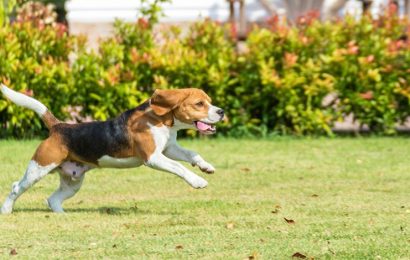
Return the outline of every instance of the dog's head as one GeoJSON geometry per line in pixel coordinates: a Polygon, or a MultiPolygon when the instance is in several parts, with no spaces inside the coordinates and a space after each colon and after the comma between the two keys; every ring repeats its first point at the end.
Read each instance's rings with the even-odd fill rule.
{"type": "Polygon", "coordinates": [[[214,125],[222,120],[224,116],[224,110],[211,104],[211,99],[203,90],[192,88],[186,88],[188,89],[164,90],[156,90],[151,98],[151,107],[155,114],[159,116],[163,116],[172,112],[173,117],[185,125],[185,128],[194,128],[205,134],[212,134],[216,132],[216,129],[214,125]]]}

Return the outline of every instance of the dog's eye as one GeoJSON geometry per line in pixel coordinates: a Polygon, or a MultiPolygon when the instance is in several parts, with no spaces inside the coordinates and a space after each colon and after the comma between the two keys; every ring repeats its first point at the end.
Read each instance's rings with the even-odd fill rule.
{"type": "Polygon", "coordinates": [[[204,106],[204,102],[202,101],[198,102],[195,104],[195,105],[199,107],[200,107],[204,106]]]}

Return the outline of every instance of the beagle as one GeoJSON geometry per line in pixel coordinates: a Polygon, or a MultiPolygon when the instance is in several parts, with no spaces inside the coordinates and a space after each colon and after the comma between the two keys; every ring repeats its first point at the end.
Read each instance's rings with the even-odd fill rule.
{"type": "Polygon", "coordinates": [[[116,118],[102,122],[97,121],[88,123],[68,124],[60,121],[40,102],[30,97],[12,90],[1,84],[1,90],[6,97],[16,104],[31,109],[39,115],[49,130],[49,137],[41,143],[34,154],[22,179],[12,185],[12,189],[1,208],[1,213],[11,213],[16,199],[29,188],[50,172],[57,171],[60,175],[60,186],[47,200],[49,207],[55,212],[64,212],[62,206],[63,201],[75,195],[80,189],[86,172],[95,168],[129,168],[144,165],[156,169],[172,173],[182,178],[194,188],[205,188],[208,184],[206,180],[191,171],[175,160],[190,162],[193,166],[198,166],[203,172],[212,173],[216,170],[198,154],[180,147],[177,143],[177,131],[183,129],[195,129],[204,134],[212,134],[216,132],[215,124],[223,119],[225,113],[222,109],[212,105],[210,97],[202,90],[193,88],[173,90],[156,90],[150,99],[139,106],[123,113],[116,118]]]}

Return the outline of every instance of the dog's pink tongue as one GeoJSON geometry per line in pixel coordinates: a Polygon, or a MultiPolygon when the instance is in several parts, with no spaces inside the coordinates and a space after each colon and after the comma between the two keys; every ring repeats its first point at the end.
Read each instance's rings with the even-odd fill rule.
{"type": "Polygon", "coordinates": [[[211,128],[211,126],[202,122],[198,121],[196,124],[197,128],[202,131],[205,131],[211,128]]]}

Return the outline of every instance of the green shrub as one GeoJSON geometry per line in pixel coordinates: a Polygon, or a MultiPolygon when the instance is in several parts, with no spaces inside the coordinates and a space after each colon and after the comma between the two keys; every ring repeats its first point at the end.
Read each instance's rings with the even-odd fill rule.
{"type": "MultiPolygon", "coordinates": [[[[226,109],[228,120],[219,126],[221,133],[236,136],[252,135],[261,136],[273,133],[302,135],[311,134],[331,135],[334,123],[351,114],[360,125],[367,125],[375,133],[392,134],[396,124],[405,121],[410,112],[410,62],[409,23],[389,13],[376,22],[365,15],[361,20],[349,18],[333,23],[320,23],[312,13],[300,19],[295,27],[285,26],[273,18],[268,28],[253,27],[247,40],[245,51],[238,53],[233,36],[236,28],[206,20],[194,23],[184,32],[178,27],[170,27],[160,33],[153,33],[154,16],[149,19],[141,18],[135,23],[115,22],[114,36],[101,41],[98,50],[88,50],[85,38],[68,36],[63,26],[53,23],[49,25],[22,21],[0,28],[0,73],[1,81],[20,91],[33,95],[47,105],[61,119],[73,121],[104,120],[136,106],[150,96],[156,88],[173,88],[196,87],[204,89],[213,99],[215,104],[226,109]]],[[[33,112],[10,105],[9,101],[0,99],[1,136],[24,137],[46,132],[39,119],[33,112]]]]}
{"type": "Polygon", "coordinates": [[[374,132],[394,133],[394,126],[409,115],[409,111],[406,107],[408,103],[408,97],[402,95],[400,91],[403,87],[407,88],[408,77],[405,72],[408,68],[406,61],[409,51],[406,42],[400,39],[405,36],[407,24],[400,21],[394,15],[390,18],[386,17],[381,23],[373,22],[368,16],[358,21],[347,19],[342,23],[332,25],[333,31],[328,40],[337,44],[321,57],[325,62],[323,70],[337,78],[336,87],[340,101],[338,105],[338,110],[342,115],[353,114],[356,120],[362,125],[366,124],[374,132]],[[402,107],[399,111],[399,102],[402,107]]]}
{"type": "MultiPolygon", "coordinates": [[[[30,23],[16,23],[7,27],[0,27],[0,69],[0,75],[1,81],[17,90],[36,97],[49,107],[58,117],[62,118],[67,117],[61,108],[69,103],[68,95],[72,90],[71,77],[71,70],[69,65],[68,56],[73,47],[73,38],[67,35],[63,27],[46,27],[42,29],[35,27],[30,23]]],[[[9,101],[2,99],[0,102],[0,116],[3,126],[1,129],[1,135],[22,137],[25,136],[31,136],[41,131],[42,127],[41,120],[31,111],[15,106],[11,106],[9,101]]]]}
{"type": "MultiPolygon", "coordinates": [[[[318,57],[320,44],[314,41],[309,41],[311,36],[309,30],[304,31],[294,27],[272,31],[256,28],[248,37],[247,44],[249,51],[238,58],[238,75],[239,81],[236,90],[236,94],[242,97],[243,108],[251,114],[249,122],[267,129],[285,133],[305,134],[312,133],[331,133],[332,115],[334,111],[321,105],[324,97],[333,90],[334,78],[329,74],[324,73],[322,69],[322,62],[318,57]]],[[[311,27],[317,29],[315,25],[311,27]]]]}
{"type": "Polygon", "coordinates": [[[396,123],[403,122],[409,115],[409,64],[408,21],[399,19],[391,12],[375,21],[366,16],[359,20],[348,17],[344,20],[334,23],[322,23],[313,19],[294,27],[279,26],[275,23],[270,30],[257,28],[252,31],[247,41],[249,51],[238,58],[238,73],[240,81],[236,90],[237,94],[241,95],[245,111],[249,111],[248,122],[255,125],[251,128],[276,130],[281,133],[308,134],[322,133],[331,134],[331,128],[335,122],[351,114],[360,125],[366,125],[375,133],[393,134],[396,123]],[[333,101],[326,105],[323,101],[326,96],[333,97],[333,101]]]}

